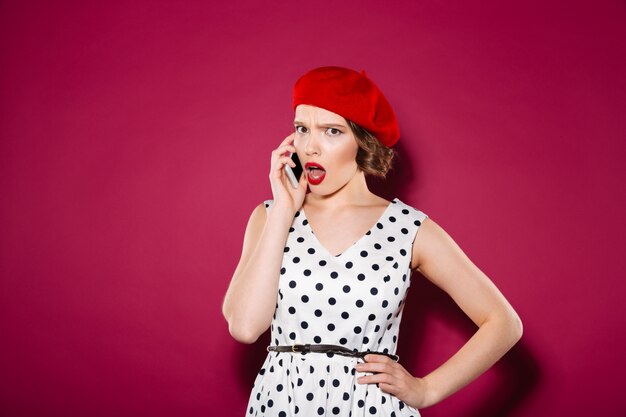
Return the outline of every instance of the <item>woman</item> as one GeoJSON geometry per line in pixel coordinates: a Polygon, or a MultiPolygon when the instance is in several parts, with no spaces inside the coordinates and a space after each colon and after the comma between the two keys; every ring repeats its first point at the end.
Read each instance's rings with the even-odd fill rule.
{"type": "Polygon", "coordinates": [[[380,90],[364,74],[346,68],[322,66],[303,75],[294,86],[295,131],[272,152],[270,178],[273,198],[255,208],[246,229],[241,257],[224,300],[223,311],[233,338],[244,343],[252,343],[271,326],[271,343],[267,357],[256,378],[247,409],[247,416],[419,416],[419,409],[438,403],[483,373],[518,341],[523,331],[519,316],[491,281],[467,257],[444,230],[426,214],[396,199],[390,202],[368,191],[365,174],[385,176],[394,153],[390,147],[400,138],[394,112],[380,90]],[[415,269],[449,294],[479,329],[453,357],[424,377],[413,377],[399,362],[395,354],[400,322],[411,273],[415,269]],[[296,189],[289,182],[283,166],[295,166],[288,154],[296,152],[305,169],[296,189]]]}

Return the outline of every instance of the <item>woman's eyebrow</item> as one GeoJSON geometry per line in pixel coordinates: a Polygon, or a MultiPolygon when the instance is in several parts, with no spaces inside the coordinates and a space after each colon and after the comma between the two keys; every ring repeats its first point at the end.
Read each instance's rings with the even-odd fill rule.
{"type": "MultiPolygon", "coordinates": [[[[342,124],[326,123],[321,123],[323,124],[318,124],[317,127],[335,127],[346,128],[346,126],[342,124]]],[[[294,125],[305,125],[305,123],[297,120],[294,120],[294,125]]]]}

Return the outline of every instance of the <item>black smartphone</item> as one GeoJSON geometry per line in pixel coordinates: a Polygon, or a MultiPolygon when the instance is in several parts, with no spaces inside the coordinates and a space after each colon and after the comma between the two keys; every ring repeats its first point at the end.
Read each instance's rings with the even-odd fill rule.
{"type": "Polygon", "coordinates": [[[294,162],[297,165],[293,168],[288,165],[284,165],[284,168],[291,183],[293,188],[298,188],[298,184],[302,174],[303,174],[303,168],[297,155],[297,153],[292,153],[291,158],[294,162]]]}

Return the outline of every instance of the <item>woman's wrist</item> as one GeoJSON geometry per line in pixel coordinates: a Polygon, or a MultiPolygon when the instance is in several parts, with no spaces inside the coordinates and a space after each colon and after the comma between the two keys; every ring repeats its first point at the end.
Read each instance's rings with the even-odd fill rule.
{"type": "Polygon", "coordinates": [[[419,408],[426,408],[436,404],[441,401],[440,393],[437,390],[428,376],[421,379],[423,392],[423,396],[422,403],[419,408]]]}

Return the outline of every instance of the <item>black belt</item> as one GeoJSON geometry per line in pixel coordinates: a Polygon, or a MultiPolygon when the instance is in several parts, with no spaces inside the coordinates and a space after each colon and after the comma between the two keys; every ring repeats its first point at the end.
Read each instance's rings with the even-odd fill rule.
{"type": "Polygon", "coordinates": [[[399,356],[387,353],[370,351],[370,350],[361,352],[348,349],[342,346],[323,344],[295,344],[293,345],[279,345],[273,346],[271,345],[267,347],[267,351],[282,352],[286,352],[306,354],[310,352],[317,353],[325,353],[336,354],[344,356],[360,358],[363,359],[365,355],[370,354],[384,355],[395,361],[399,361],[399,356]]]}

